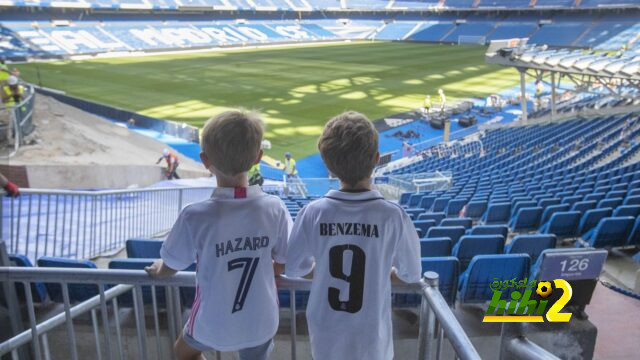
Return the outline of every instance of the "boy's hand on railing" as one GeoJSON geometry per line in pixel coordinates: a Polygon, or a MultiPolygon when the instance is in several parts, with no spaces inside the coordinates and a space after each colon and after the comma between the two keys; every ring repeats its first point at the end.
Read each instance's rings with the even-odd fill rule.
{"type": "Polygon", "coordinates": [[[166,266],[162,260],[163,259],[159,259],[149,266],[145,267],[144,270],[153,278],[163,278],[168,277],[174,275],[177,271],[166,266]]]}
{"type": "Polygon", "coordinates": [[[8,195],[12,197],[16,197],[20,194],[19,189],[17,185],[9,181],[4,187],[4,188],[8,195]]]}

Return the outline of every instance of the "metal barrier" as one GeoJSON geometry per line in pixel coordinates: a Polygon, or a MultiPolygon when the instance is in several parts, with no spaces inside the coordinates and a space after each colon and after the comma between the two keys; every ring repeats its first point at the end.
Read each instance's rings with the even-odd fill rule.
{"type": "Polygon", "coordinates": [[[35,93],[32,86],[28,85],[25,92],[26,98],[18,105],[8,107],[0,106],[0,113],[5,113],[0,116],[6,117],[10,124],[6,125],[0,125],[0,140],[4,140],[8,138],[7,132],[14,132],[14,149],[6,156],[0,156],[4,158],[9,158],[15,155],[20,146],[23,142],[24,136],[29,135],[35,128],[33,124],[33,114],[35,99],[35,93]]]}
{"type": "Polygon", "coordinates": [[[209,198],[213,188],[206,187],[194,188],[150,188],[130,190],[88,191],[47,190],[43,189],[21,189],[21,195],[16,198],[0,197],[0,236],[7,241],[9,252],[26,255],[32,260],[45,256],[54,256],[81,259],[91,258],[111,250],[122,248],[126,239],[134,237],[149,237],[171,228],[184,205],[209,198]]]}
{"type": "MultiPolygon", "coordinates": [[[[69,359],[78,359],[77,338],[74,319],[90,312],[95,341],[97,358],[125,359],[122,337],[123,329],[117,297],[130,292],[133,296],[133,305],[136,333],[137,352],[135,358],[139,359],[172,357],[171,344],[181,330],[186,318],[180,300],[179,287],[195,286],[195,272],[179,272],[174,276],[163,279],[152,279],[144,271],[80,269],[0,267],[0,280],[3,284],[22,283],[29,325],[29,329],[18,334],[0,344],[0,356],[10,353],[16,358],[19,351],[29,344],[36,360],[47,358],[49,349],[47,334],[65,324],[69,347],[69,359]],[[30,285],[36,282],[62,284],[63,308],[58,314],[38,323],[30,285]],[[69,299],[69,284],[98,284],[98,295],[72,306],[69,299]],[[143,286],[150,286],[151,301],[143,300],[143,286]],[[161,307],[157,296],[163,290],[165,295],[165,303],[161,307]],[[146,311],[151,311],[151,317],[144,316],[146,311]],[[108,284],[120,284],[107,289],[108,284]],[[156,343],[151,348],[149,341],[156,343]],[[166,323],[166,329],[160,326],[166,323]],[[96,314],[99,309],[100,317],[96,314]]],[[[393,286],[393,293],[422,293],[422,299],[419,338],[419,360],[431,359],[434,353],[439,359],[443,337],[448,338],[458,358],[463,359],[481,359],[439,291],[437,274],[430,272],[425,274],[425,281],[418,284],[393,286]],[[437,340],[437,349],[431,345],[437,340]]],[[[291,279],[281,277],[276,280],[278,289],[290,291],[291,336],[291,359],[297,359],[297,333],[295,319],[296,308],[295,304],[296,291],[309,291],[311,280],[291,279]]],[[[11,315],[19,317],[20,311],[9,310],[11,315]]]]}

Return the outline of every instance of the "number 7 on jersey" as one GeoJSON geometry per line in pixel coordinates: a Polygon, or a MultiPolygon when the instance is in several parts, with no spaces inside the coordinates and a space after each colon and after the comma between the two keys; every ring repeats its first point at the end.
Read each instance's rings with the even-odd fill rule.
{"type": "Polygon", "coordinates": [[[243,270],[239,285],[236,293],[232,311],[234,313],[242,310],[257,266],[260,258],[251,258],[248,257],[244,258],[239,258],[228,261],[228,271],[242,268],[243,270]]]}

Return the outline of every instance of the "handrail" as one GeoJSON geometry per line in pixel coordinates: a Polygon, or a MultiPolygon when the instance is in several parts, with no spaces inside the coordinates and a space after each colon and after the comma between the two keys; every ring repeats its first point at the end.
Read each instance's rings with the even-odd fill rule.
{"type": "Polygon", "coordinates": [[[48,195],[73,195],[84,196],[113,195],[131,193],[154,192],[172,190],[190,190],[192,189],[196,190],[209,189],[213,190],[215,188],[211,186],[185,187],[173,186],[171,187],[138,188],[128,189],[104,190],[97,190],[93,191],[89,190],[75,190],[53,189],[23,188],[19,189],[21,194],[48,195]]]}

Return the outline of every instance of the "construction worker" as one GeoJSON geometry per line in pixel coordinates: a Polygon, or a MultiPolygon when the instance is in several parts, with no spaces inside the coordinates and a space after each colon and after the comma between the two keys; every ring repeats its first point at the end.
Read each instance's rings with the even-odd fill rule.
{"type": "Polygon", "coordinates": [[[284,164],[285,166],[284,171],[286,175],[288,178],[292,178],[297,177],[298,172],[295,159],[292,158],[292,154],[290,152],[286,152],[285,155],[285,159],[284,164]]]}
{"type": "Polygon", "coordinates": [[[438,89],[438,92],[440,100],[440,111],[443,113],[446,105],[446,97],[443,90],[442,88],[438,89]]]}
{"type": "Polygon", "coordinates": [[[250,186],[253,185],[257,185],[262,186],[264,182],[264,179],[261,174],[260,169],[260,163],[256,164],[255,164],[249,169],[248,174],[248,181],[250,186]]]}
{"type": "Polygon", "coordinates": [[[0,95],[4,106],[14,106],[22,102],[24,94],[24,86],[20,85],[17,77],[13,76],[9,76],[7,80],[7,85],[3,85],[0,95]]]}
{"type": "Polygon", "coordinates": [[[6,64],[6,60],[3,56],[0,59],[0,85],[5,85],[2,83],[6,82],[11,74],[7,65],[6,64]]]}
{"type": "Polygon", "coordinates": [[[180,179],[180,178],[176,171],[179,165],[179,161],[177,156],[165,148],[163,151],[163,155],[157,160],[156,164],[159,164],[163,159],[167,162],[167,167],[165,173],[166,178],[169,180],[176,179],[180,179]]]}
{"type": "Polygon", "coordinates": [[[423,110],[423,114],[428,115],[429,115],[430,109],[432,106],[430,95],[427,95],[425,99],[424,100],[423,110]]]}

